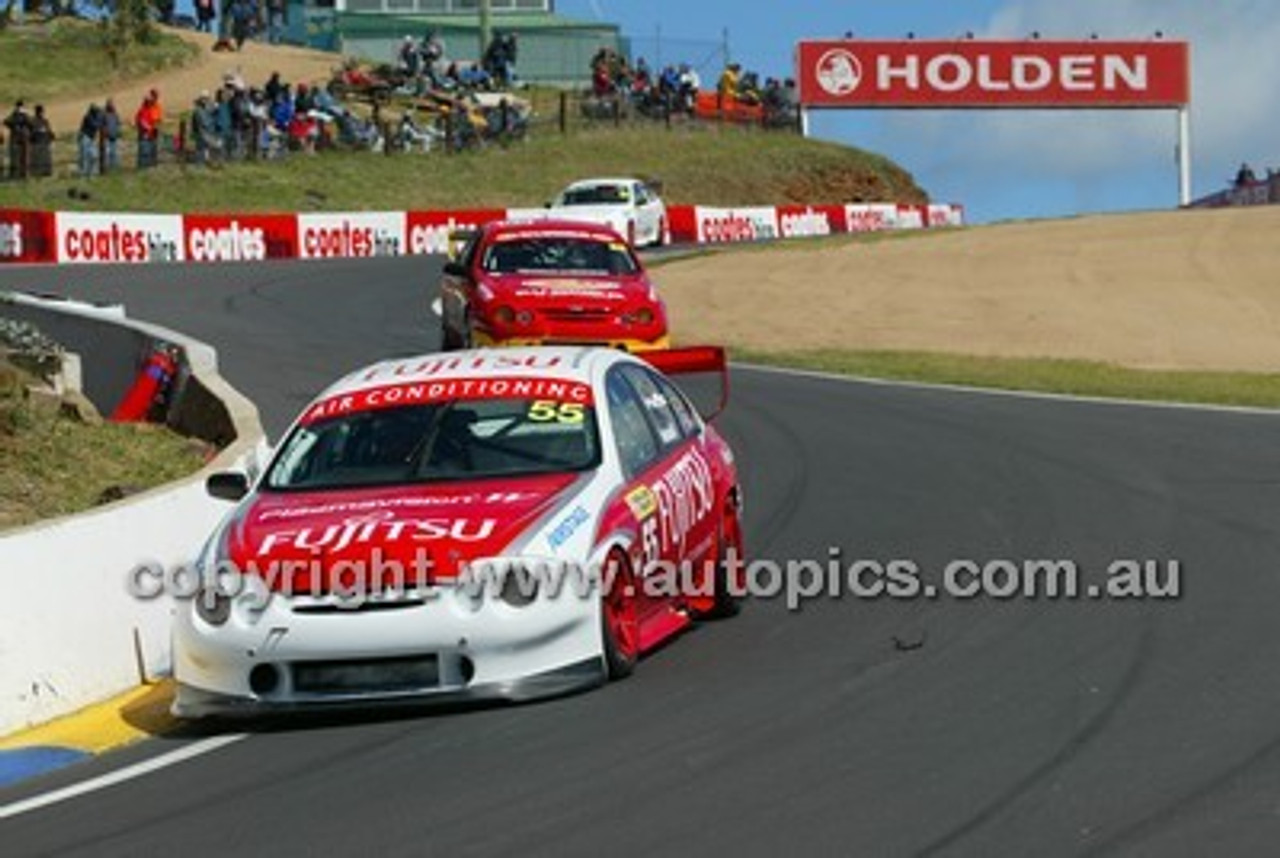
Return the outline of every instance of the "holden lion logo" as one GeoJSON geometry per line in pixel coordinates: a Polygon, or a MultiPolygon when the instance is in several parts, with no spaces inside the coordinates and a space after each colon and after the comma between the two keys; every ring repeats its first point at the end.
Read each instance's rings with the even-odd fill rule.
{"type": "Polygon", "coordinates": [[[840,48],[836,48],[827,51],[821,56],[816,65],[816,78],[821,88],[831,95],[836,96],[846,95],[858,88],[862,78],[861,62],[850,51],[840,48]]]}

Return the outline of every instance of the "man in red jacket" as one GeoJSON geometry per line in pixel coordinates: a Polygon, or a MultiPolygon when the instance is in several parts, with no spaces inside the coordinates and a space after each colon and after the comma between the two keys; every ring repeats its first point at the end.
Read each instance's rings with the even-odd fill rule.
{"type": "Polygon", "coordinates": [[[158,160],[159,132],[163,117],[158,90],[150,89],[135,115],[134,122],[138,134],[137,165],[139,169],[155,166],[158,160]]]}

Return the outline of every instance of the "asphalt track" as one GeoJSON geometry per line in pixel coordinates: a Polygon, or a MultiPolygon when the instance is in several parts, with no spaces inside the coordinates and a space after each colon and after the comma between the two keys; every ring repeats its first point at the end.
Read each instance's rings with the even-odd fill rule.
{"type": "MultiPolygon", "coordinates": [[[[701,626],[645,661],[633,678],[597,691],[539,704],[405,717],[265,725],[244,740],[128,783],[0,822],[3,855],[468,855],[734,854],[741,855],[1262,855],[1280,844],[1280,622],[1280,521],[1280,421],[1276,417],[1035,400],[869,385],[739,370],[725,426],[739,453],[746,487],[748,548],[756,557],[825,559],[835,545],[847,558],[908,558],[935,572],[951,558],[1070,558],[1095,579],[1110,558],[1178,559],[1184,596],[1165,601],[927,600],[817,599],[795,613],[778,601],[757,601],[735,620],[701,626]]],[[[132,315],[182,329],[219,347],[225,376],[258,403],[273,434],[319,386],[369,359],[435,348],[438,338],[428,308],[437,260],[185,267],[4,270],[0,284],[126,302],[132,315]]],[[[162,737],[0,792],[0,805],[176,748],[193,737],[162,737]]]]}

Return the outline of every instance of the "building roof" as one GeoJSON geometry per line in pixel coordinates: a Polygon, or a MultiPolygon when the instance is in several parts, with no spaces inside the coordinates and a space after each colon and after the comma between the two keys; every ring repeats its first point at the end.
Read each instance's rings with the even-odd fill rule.
{"type": "MultiPolygon", "coordinates": [[[[345,12],[338,14],[338,27],[346,35],[381,35],[390,31],[418,34],[433,27],[443,30],[479,30],[478,17],[466,15],[395,15],[383,13],[367,13],[345,12]]],[[[573,19],[553,14],[493,14],[490,19],[491,30],[500,31],[574,30],[616,33],[619,29],[617,24],[573,19]]]]}

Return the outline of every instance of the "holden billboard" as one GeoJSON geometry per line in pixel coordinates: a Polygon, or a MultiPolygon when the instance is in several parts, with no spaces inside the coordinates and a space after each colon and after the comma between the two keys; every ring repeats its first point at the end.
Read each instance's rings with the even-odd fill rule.
{"type": "Polygon", "coordinates": [[[1186,42],[1146,41],[991,41],[987,40],[929,41],[816,40],[799,42],[797,53],[800,104],[809,108],[1179,108],[1190,102],[1190,48],[1186,42]]]}

